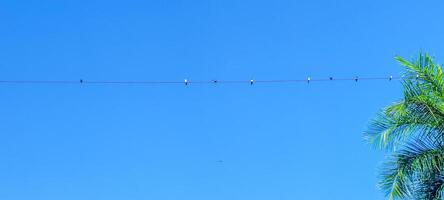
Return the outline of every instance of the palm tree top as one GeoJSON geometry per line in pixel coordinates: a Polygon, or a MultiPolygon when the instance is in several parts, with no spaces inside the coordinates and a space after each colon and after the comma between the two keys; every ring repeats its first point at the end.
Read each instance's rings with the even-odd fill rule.
{"type": "Polygon", "coordinates": [[[420,54],[416,60],[410,62],[399,56],[394,57],[405,69],[403,76],[402,82],[404,90],[404,98],[397,102],[385,108],[379,113],[375,119],[371,121],[368,129],[364,134],[367,141],[381,149],[393,149],[407,139],[427,133],[431,128],[435,127],[444,120],[444,91],[443,72],[440,65],[434,63],[432,58],[426,54],[420,54]]]}
{"type": "Polygon", "coordinates": [[[441,66],[434,63],[432,57],[426,54],[420,54],[414,61],[408,61],[398,56],[394,58],[406,69],[402,79],[403,89],[403,99],[381,110],[371,122],[368,129],[364,134],[366,140],[377,148],[388,150],[391,154],[385,163],[381,172],[381,179],[379,185],[389,199],[421,199],[430,200],[441,199],[444,187],[444,93],[443,72],[441,66]]]}

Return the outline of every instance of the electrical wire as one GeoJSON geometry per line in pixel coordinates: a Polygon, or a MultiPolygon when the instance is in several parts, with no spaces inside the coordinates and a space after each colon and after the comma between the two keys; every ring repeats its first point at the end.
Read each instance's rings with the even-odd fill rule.
{"type": "Polygon", "coordinates": [[[354,76],[356,77],[342,78],[329,77],[325,78],[315,78],[307,77],[307,79],[262,79],[254,80],[256,79],[244,80],[219,80],[215,79],[211,80],[200,80],[192,81],[194,80],[185,79],[182,81],[145,81],[123,80],[122,81],[116,80],[106,80],[102,81],[98,80],[86,80],[82,79],[76,80],[0,80],[0,84],[61,84],[80,84],[103,85],[153,85],[176,84],[182,84],[186,85],[197,84],[248,84],[252,85],[255,84],[278,83],[308,83],[317,82],[340,81],[353,81],[357,82],[360,81],[381,80],[385,80],[389,81],[402,79],[402,77],[386,76],[388,77],[362,77],[354,76]]]}

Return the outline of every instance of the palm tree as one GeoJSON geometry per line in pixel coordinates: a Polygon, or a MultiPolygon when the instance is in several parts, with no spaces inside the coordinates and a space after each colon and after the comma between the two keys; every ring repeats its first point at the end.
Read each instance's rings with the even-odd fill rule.
{"type": "Polygon", "coordinates": [[[416,60],[410,62],[400,57],[395,58],[406,69],[402,81],[404,90],[403,99],[383,109],[371,122],[368,129],[365,133],[366,140],[378,148],[389,151],[390,155],[383,166],[379,185],[390,200],[401,199],[410,199],[433,200],[442,199],[444,188],[444,91],[443,72],[441,66],[434,63],[431,57],[426,54],[420,54],[416,60]]]}

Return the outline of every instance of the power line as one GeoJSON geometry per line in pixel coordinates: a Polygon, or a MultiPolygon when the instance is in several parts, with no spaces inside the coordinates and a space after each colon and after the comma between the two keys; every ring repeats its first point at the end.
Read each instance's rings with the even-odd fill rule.
{"type": "Polygon", "coordinates": [[[248,84],[252,85],[256,84],[277,83],[304,83],[321,82],[344,81],[352,81],[356,82],[360,81],[381,80],[385,80],[389,81],[402,79],[402,77],[386,76],[388,77],[365,77],[353,76],[355,77],[337,78],[333,77],[321,78],[314,78],[308,77],[305,79],[262,79],[254,80],[256,79],[242,80],[220,80],[216,79],[208,80],[200,80],[192,81],[194,80],[185,79],[182,81],[147,81],[125,80],[101,80],[86,80],[82,79],[76,80],[0,80],[0,84],[54,84],[58,85],[67,84],[79,84],[102,85],[151,85],[182,84],[187,86],[193,84],[248,84]]]}

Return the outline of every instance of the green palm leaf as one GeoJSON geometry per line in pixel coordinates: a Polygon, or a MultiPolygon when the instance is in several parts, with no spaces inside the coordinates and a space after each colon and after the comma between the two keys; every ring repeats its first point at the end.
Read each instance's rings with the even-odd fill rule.
{"type": "Polygon", "coordinates": [[[367,141],[378,148],[387,150],[392,152],[388,159],[383,166],[379,185],[389,199],[416,199],[431,200],[442,199],[442,193],[444,187],[444,93],[443,72],[441,66],[434,63],[431,57],[425,54],[421,54],[416,60],[410,62],[400,57],[395,58],[405,69],[404,78],[402,82],[404,90],[403,95],[403,99],[383,109],[377,115],[370,123],[368,130],[364,134],[367,141]]]}
{"type": "Polygon", "coordinates": [[[428,180],[426,181],[434,180],[434,176],[444,168],[444,147],[442,144],[438,144],[429,139],[423,140],[410,141],[408,145],[405,146],[400,150],[393,153],[385,164],[381,174],[381,180],[379,185],[390,199],[396,199],[411,198],[423,193],[423,189],[422,185],[418,185],[415,181],[420,180],[428,180]]]}

